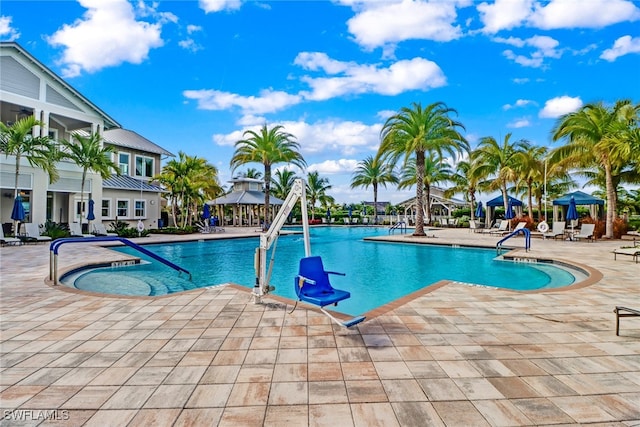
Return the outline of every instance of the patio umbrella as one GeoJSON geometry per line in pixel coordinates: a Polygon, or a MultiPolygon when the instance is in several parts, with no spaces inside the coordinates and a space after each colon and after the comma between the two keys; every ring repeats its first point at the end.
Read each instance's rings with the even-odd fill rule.
{"type": "Polygon", "coordinates": [[[481,201],[479,201],[475,212],[475,216],[478,218],[482,218],[484,217],[483,204],[481,201]]]}
{"type": "Polygon", "coordinates": [[[510,230],[511,222],[510,220],[514,218],[515,216],[514,214],[511,200],[509,200],[509,201],[506,212],[505,213],[505,219],[509,220],[509,230],[510,230]]]}
{"type": "Polygon", "coordinates": [[[95,203],[93,199],[90,199],[88,203],[88,209],[87,220],[90,221],[95,220],[94,207],[95,203]]]}
{"type": "Polygon", "coordinates": [[[331,215],[330,207],[329,209],[328,207],[326,214],[327,218],[330,219],[331,215]]]}
{"type": "Polygon", "coordinates": [[[353,207],[349,206],[348,213],[349,218],[351,219],[352,215],[352,208],[353,207]]]}
{"type": "Polygon", "coordinates": [[[578,219],[579,218],[576,206],[575,198],[572,196],[569,202],[568,208],[566,216],[566,220],[570,222],[571,226],[572,234],[573,236],[574,222],[574,221],[578,219]]]}
{"type": "Polygon", "coordinates": [[[22,197],[18,194],[16,198],[15,198],[13,207],[11,215],[11,219],[20,222],[24,221],[25,217],[25,213],[24,208],[22,202],[22,197]]]}
{"type": "Polygon", "coordinates": [[[211,216],[210,207],[209,205],[205,203],[203,207],[203,212],[202,217],[205,221],[209,219],[211,216]]]}

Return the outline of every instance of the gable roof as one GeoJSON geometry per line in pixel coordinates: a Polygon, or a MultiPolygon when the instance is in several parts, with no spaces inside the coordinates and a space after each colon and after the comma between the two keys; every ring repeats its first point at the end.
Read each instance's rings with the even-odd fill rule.
{"type": "Polygon", "coordinates": [[[112,176],[104,180],[103,181],[102,187],[110,189],[133,190],[151,192],[164,192],[165,190],[160,187],[150,184],[148,182],[126,175],[117,175],[113,174],[112,176]]]}
{"type": "Polygon", "coordinates": [[[118,128],[122,126],[119,123],[90,101],[59,76],[34,57],[20,45],[15,42],[4,42],[0,42],[0,48],[5,49],[12,49],[43,72],[46,75],[72,94],[79,101],[100,116],[104,122],[105,129],[118,128]]]}
{"type": "Polygon", "coordinates": [[[120,128],[116,129],[111,129],[104,132],[103,137],[106,142],[116,146],[125,147],[147,152],[174,157],[174,154],[173,154],[134,131],[120,128]]]}
{"type": "MultiPolygon", "coordinates": [[[[227,204],[250,205],[263,205],[264,201],[265,193],[260,191],[236,191],[223,196],[222,196],[206,203],[211,204],[224,205],[227,204]]],[[[270,195],[270,204],[275,205],[282,205],[284,201],[274,196],[270,195]]]]}

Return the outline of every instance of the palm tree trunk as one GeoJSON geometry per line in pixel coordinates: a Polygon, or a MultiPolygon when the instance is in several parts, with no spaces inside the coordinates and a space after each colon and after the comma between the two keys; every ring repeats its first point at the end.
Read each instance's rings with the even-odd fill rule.
{"type": "Polygon", "coordinates": [[[426,214],[426,222],[425,220],[426,225],[430,225],[432,222],[431,214],[430,195],[430,185],[428,184],[426,185],[425,186],[425,196],[426,202],[425,206],[426,214]]]}
{"type": "Polygon", "coordinates": [[[425,155],[424,151],[416,151],[416,224],[413,236],[425,236],[423,207],[424,203],[423,196],[423,191],[424,173],[425,169],[424,165],[425,159],[425,155]]]}
{"type": "MultiPolygon", "coordinates": [[[[545,214],[543,217],[542,210],[542,197],[537,197],[538,211],[538,221],[542,221],[542,219],[545,219],[546,221],[546,212],[545,210],[545,214]]],[[[546,207],[545,208],[546,210],[546,207]]]]}
{"type": "Polygon", "coordinates": [[[271,174],[271,165],[265,164],[265,188],[264,211],[264,224],[265,230],[270,222],[269,213],[270,188],[271,174]]]}
{"type": "Polygon", "coordinates": [[[605,238],[612,239],[613,237],[613,224],[615,216],[616,210],[616,200],[615,189],[613,183],[611,165],[607,160],[604,164],[606,185],[607,201],[606,229],[605,238]]]}
{"type": "Polygon", "coordinates": [[[471,191],[468,192],[469,196],[470,205],[471,207],[470,218],[472,221],[475,220],[475,192],[471,191]]]}
{"type": "Polygon", "coordinates": [[[528,182],[528,214],[531,219],[533,219],[533,201],[532,186],[532,182],[528,182]]]}
{"type": "MultiPolygon", "coordinates": [[[[81,230],[82,228],[82,217],[84,198],[84,189],[86,178],[86,170],[87,169],[83,170],[83,173],[81,181],[81,190],[80,217],[79,221],[81,230]]],[[[135,205],[134,208],[135,210],[135,205]]]]}
{"type": "MultiPolygon", "coordinates": [[[[18,194],[18,183],[19,179],[20,161],[20,153],[19,150],[17,154],[16,152],[16,171],[15,175],[14,192],[14,200],[17,198],[18,194]]],[[[19,233],[18,226],[19,228],[19,221],[15,220],[14,221],[14,236],[17,237],[19,233]]]]}
{"type": "Polygon", "coordinates": [[[374,224],[376,224],[378,223],[378,219],[377,200],[377,192],[378,194],[377,182],[374,182],[373,184],[374,198],[374,224]]]}

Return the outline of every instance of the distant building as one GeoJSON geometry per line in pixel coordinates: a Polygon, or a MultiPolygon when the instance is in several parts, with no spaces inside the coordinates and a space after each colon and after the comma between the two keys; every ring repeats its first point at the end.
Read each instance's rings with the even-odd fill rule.
{"type": "MultiPolygon", "coordinates": [[[[444,189],[432,186],[430,190],[430,200],[427,202],[430,204],[432,219],[449,218],[454,210],[470,206],[468,202],[454,198],[446,198],[444,195],[444,189]]],[[[404,211],[404,216],[410,221],[414,221],[417,213],[416,208],[416,197],[413,197],[398,204],[404,211]]],[[[429,219],[425,217],[425,224],[429,224],[429,219]]],[[[401,215],[403,215],[401,212],[397,212],[401,215]]],[[[423,194],[426,198],[426,193],[423,194]]]]}

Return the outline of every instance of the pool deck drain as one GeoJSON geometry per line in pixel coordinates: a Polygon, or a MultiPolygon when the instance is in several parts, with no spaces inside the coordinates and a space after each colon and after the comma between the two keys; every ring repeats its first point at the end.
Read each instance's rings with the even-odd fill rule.
{"type": "MultiPolygon", "coordinates": [[[[640,319],[621,319],[621,336],[615,336],[614,306],[640,307],[640,266],[629,259],[613,260],[612,249],[625,245],[622,241],[570,242],[533,240],[531,256],[579,262],[602,273],[602,277],[589,285],[562,290],[525,293],[445,283],[347,331],[336,326],[318,312],[300,307],[290,315],[281,303],[252,304],[247,294],[233,286],[211,287],[160,298],[107,297],[49,287],[44,282],[48,272],[48,244],[0,248],[0,319],[1,337],[0,404],[6,425],[234,425],[332,425],[336,426],[453,425],[530,425],[577,424],[638,425],[640,414],[640,319]]],[[[86,246],[63,248],[59,263],[65,270],[80,262],[108,261],[121,256],[101,247],[90,250],[86,246]]],[[[439,243],[491,246],[499,239],[454,229],[432,231],[439,243]]],[[[253,230],[227,229],[226,236],[256,234],[253,230]]],[[[166,241],[166,236],[142,239],[143,242],[166,241]]],[[[413,240],[417,238],[395,235],[394,239],[413,240]]]]}

